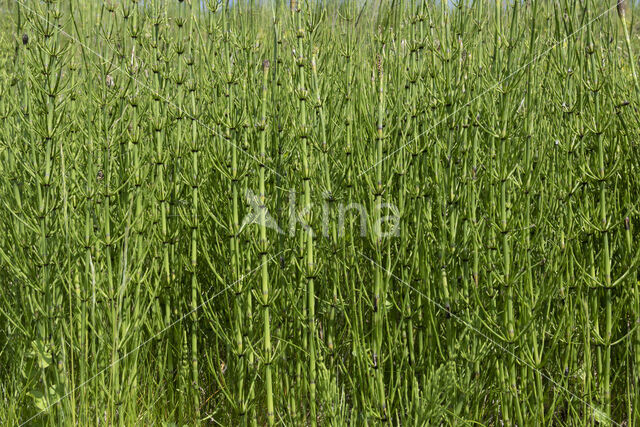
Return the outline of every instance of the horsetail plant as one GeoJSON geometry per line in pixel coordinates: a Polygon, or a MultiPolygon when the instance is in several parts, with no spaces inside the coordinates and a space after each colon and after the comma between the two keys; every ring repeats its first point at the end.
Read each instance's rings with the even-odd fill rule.
{"type": "Polygon", "coordinates": [[[7,424],[74,424],[370,425],[374,424],[637,425],[640,356],[637,192],[638,89],[633,1],[436,2],[431,0],[384,2],[257,2],[14,0],[0,4],[0,77],[0,419],[7,424]]]}

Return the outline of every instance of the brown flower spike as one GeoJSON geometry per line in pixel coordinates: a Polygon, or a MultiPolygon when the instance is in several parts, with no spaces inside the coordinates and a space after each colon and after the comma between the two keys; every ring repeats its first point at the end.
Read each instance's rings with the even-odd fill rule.
{"type": "Polygon", "coordinates": [[[624,20],[626,16],[626,12],[628,7],[626,0],[617,0],[617,11],[620,18],[624,20]]]}

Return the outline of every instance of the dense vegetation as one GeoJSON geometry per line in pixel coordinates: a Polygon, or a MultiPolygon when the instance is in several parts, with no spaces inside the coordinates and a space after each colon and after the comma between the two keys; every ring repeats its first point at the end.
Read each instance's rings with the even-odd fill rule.
{"type": "Polygon", "coordinates": [[[148,425],[152,424],[279,425],[637,425],[640,420],[639,153],[640,117],[631,6],[594,0],[466,1],[449,4],[432,1],[237,2],[160,0],[139,1],[9,0],[0,5],[0,417],[4,425],[148,425]]]}

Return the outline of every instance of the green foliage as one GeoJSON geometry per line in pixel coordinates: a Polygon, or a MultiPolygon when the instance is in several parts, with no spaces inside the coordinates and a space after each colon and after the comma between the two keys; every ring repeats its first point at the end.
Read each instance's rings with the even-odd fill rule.
{"type": "Polygon", "coordinates": [[[0,326],[0,420],[7,425],[379,425],[637,425],[640,421],[640,284],[638,276],[639,103],[633,7],[587,0],[505,2],[363,1],[220,2],[174,1],[10,1],[0,4],[0,326]]]}

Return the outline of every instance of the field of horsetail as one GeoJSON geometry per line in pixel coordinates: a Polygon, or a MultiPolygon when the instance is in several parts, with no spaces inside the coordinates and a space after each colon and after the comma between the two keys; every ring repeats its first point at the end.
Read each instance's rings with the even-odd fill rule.
{"type": "Polygon", "coordinates": [[[1,0],[0,37],[0,421],[9,426],[95,425],[237,426],[454,425],[509,426],[640,425],[640,174],[640,89],[637,72],[640,48],[631,0],[439,0],[95,0],[1,0]]]}

